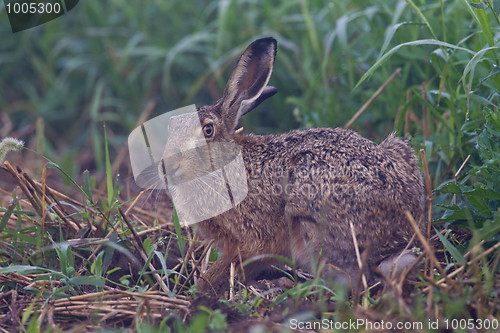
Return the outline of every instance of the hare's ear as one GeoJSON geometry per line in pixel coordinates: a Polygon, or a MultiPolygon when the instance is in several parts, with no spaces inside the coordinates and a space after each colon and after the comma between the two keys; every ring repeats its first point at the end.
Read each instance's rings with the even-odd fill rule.
{"type": "Polygon", "coordinates": [[[266,87],[271,75],[276,54],[277,43],[274,38],[269,37],[257,40],[250,44],[237,61],[226,87],[222,99],[222,111],[226,126],[229,128],[234,129],[242,115],[250,111],[265,99],[275,94],[277,90],[273,87],[266,87]]]}
{"type": "Polygon", "coordinates": [[[255,108],[262,102],[268,98],[271,97],[276,94],[278,90],[275,87],[271,86],[265,86],[261,93],[259,97],[251,102],[247,103],[242,103],[242,104],[239,110],[237,118],[239,119],[240,118],[247,113],[251,111],[255,108]]]}

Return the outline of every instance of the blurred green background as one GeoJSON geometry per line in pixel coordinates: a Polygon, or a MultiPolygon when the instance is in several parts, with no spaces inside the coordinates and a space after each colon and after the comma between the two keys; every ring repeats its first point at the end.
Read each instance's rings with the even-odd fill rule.
{"type": "MultiPolygon", "coordinates": [[[[392,131],[407,139],[421,161],[424,152],[427,161],[420,164],[431,198],[428,213],[441,243],[436,252],[447,273],[464,271],[452,279],[460,286],[454,290],[441,270],[418,284],[410,307],[406,307],[407,297],[394,285],[397,298],[386,297],[370,299],[372,306],[345,316],[342,302],[335,310],[335,318],[355,318],[361,313],[371,316],[379,310],[385,320],[384,309],[393,308],[389,313],[426,322],[431,318],[493,318],[498,315],[498,278],[500,270],[498,249],[481,259],[476,254],[500,243],[500,114],[498,110],[500,83],[499,39],[500,35],[500,0],[331,0],[283,0],[263,1],[251,0],[193,1],[179,0],[81,0],[69,13],[44,25],[12,34],[5,7],[0,4],[0,138],[11,136],[24,140],[29,150],[10,155],[32,178],[39,178],[47,157],[59,165],[75,182],[64,192],[69,193],[83,183],[86,195],[81,213],[82,225],[96,225],[102,232],[103,220],[86,212],[93,189],[98,188],[100,200],[89,203],[106,217],[122,216],[115,211],[131,197],[122,195],[123,184],[132,179],[124,171],[120,179],[115,171],[128,168],[127,135],[142,121],[189,104],[201,106],[219,99],[237,58],[248,44],[259,37],[272,36],[278,40],[278,52],[270,84],[278,88],[278,93],[243,118],[243,124],[247,132],[278,133],[297,128],[344,126],[362,106],[399,67],[401,72],[354,123],[352,128],[378,143],[392,131]],[[105,157],[104,122],[114,173],[105,157]],[[447,282],[437,289],[437,280],[444,275],[447,282]]],[[[72,289],[73,255],[81,257],[87,277],[103,277],[101,253],[93,262],[66,245],[58,263],[53,252],[47,263],[37,250],[50,247],[54,242],[36,215],[22,209],[17,199],[2,208],[3,266],[22,263],[20,274],[30,265],[60,269],[61,289],[53,288],[53,295],[72,289]],[[5,228],[11,214],[18,216],[16,231],[5,228]]],[[[315,279],[310,286],[293,288],[288,303],[278,303],[283,317],[289,313],[280,306],[306,300],[308,312],[316,294],[315,279]]],[[[263,298],[259,294],[249,311],[254,319],[261,316],[257,309],[263,298]]],[[[152,242],[142,244],[153,257],[152,242]]],[[[39,327],[37,316],[32,317],[33,328],[39,327]]]]}

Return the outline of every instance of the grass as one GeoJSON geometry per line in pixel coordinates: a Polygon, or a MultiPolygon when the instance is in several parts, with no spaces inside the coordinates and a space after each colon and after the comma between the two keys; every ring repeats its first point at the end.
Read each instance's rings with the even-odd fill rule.
{"type": "MultiPolygon", "coordinates": [[[[422,323],[422,331],[431,331],[437,320],[437,331],[468,331],[499,318],[500,261],[500,117],[497,109],[500,85],[498,50],[499,21],[497,1],[329,1],[222,1],[213,3],[153,0],[143,4],[114,0],[105,3],[88,1],[79,3],[69,14],[40,27],[13,35],[7,25],[1,25],[0,66],[0,138],[11,136],[25,140],[28,150],[18,159],[21,170],[3,164],[0,194],[0,328],[5,331],[59,331],[72,326],[184,332],[224,331],[259,325],[265,330],[288,331],[294,318],[311,324],[332,320],[336,323],[365,320],[365,330],[370,322],[422,323]],[[271,82],[280,92],[244,120],[245,129],[258,133],[279,132],[299,127],[345,126],[371,96],[377,96],[352,124],[352,128],[378,142],[392,131],[408,139],[420,157],[430,193],[431,236],[424,235],[421,255],[426,267],[410,286],[398,280],[366,290],[360,288],[350,297],[331,281],[289,274],[294,284],[243,285],[235,281],[232,293],[207,303],[192,287],[199,272],[218,256],[189,229],[180,228],[171,212],[158,216],[140,208],[156,199],[145,194],[136,202],[122,179],[127,176],[125,138],[140,121],[196,101],[199,106],[219,98],[235,58],[249,41],[264,34],[278,38],[279,50],[271,82]],[[379,93],[375,92],[399,67],[402,72],[379,93]]],[[[2,7],[0,20],[7,21],[2,7]]]]}

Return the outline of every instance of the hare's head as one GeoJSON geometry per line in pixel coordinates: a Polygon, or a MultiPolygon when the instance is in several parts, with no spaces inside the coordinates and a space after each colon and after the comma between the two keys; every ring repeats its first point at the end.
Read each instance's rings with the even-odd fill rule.
{"type": "Polygon", "coordinates": [[[241,117],[252,110],[262,102],[276,93],[277,89],[267,85],[272,72],[277,48],[277,41],[270,37],[257,40],[250,44],[239,58],[233,70],[225,89],[222,97],[213,105],[202,107],[198,110],[199,117],[205,138],[209,141],[215,140],[226,141],[232,141],[236,127],[241,117]]]}
{"type": "Polygon", "coordinates": [[[234,143],[235,130],[241,117],[256,107],[264,100],[274,95],[278,89],[267,85],[271,75],[276,54],[277,41],[270,37],[257,40],[250,44],[237,61],[221,98],[212,105],[201,107],[194,113],[183,114],[171,118],[168,130],[169,134],[165,151],[163,162],[159,167],[160,174],[170,174],[172,179],[182,183],[201,176],[214,169],[213,163],[224,163],[229,159],[234,157],[229,146],[223,143],[234,143]],[[222,151],[219,156],[215,150],[222,151]],[[218,158],[213,158],[215,153],[218,158]]]}

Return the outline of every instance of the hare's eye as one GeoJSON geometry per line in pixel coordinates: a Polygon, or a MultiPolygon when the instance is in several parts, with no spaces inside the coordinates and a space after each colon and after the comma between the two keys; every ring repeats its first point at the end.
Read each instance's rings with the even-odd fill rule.
{"type": "Polygon", "coordinates": [[[202,129],[203,129],[204,136],[207,138],[210,138],[214,136],[215,130],[213,124],[208,124],[204,125],[202,129]]]}

